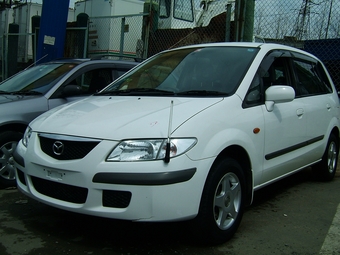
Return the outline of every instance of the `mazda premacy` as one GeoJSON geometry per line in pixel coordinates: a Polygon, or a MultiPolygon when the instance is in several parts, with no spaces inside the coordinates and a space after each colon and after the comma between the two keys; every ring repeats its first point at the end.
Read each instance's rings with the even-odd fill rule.
{"type": "Polygon", "coordinates": [[[311,174],[321,181],[331,181],[336,170],[339,147],[339,98],[333,83],[323,63],[312,55],[298,49],[277,44],[255,43],[210,43],[183,47],[162,52],[157,54],[123,75],[104,89],[88,98],[55,108],[41,115],[31,122],[14,154],[17,185],[21,192],[38,201],[65,210],[97,216],[141,222],[182,221],[190,222],[192,233],[203,240],[215,244],[224,242],[231,238],[239,226],[245,207],[252,202],[254,191],[303,169],[311,165],[311,174]]]}

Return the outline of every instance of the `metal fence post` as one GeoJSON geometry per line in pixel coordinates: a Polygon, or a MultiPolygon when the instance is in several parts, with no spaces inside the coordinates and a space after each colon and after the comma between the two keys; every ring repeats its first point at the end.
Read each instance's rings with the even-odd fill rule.
{"type": "MultiPolygon", "coordinates": [[[[84,46],[83,57],[84,58],[88,57],[87,56],[88,42],[89,27],[88,23],[87,26],[85,30],[84,46]]],[[[89,20],[88,21],[89,23],[89,20]]]]}
{"type": "Polygon", "coordinates": [[[124,16],[121,20],[121,29],[120,42],[120,46],[119,59],[123,59],[122,58],[124,54],[124,43],[125,27],[125,18],[124,16]]]}
{"type": "Polygon", "coordinates": [[[3,61],[3,79],[4,81],[7,77],[7,72],[8,68],[7,65],[7,61],[4,60],[6,59],[8,54],[7,45],[6,41],[7,41],[8,34],[4,34],[3,41],[3,49],[4,51],[3,58],[4,56],[3,61]]]}
{"type": "Polygon", "coordinates": [[[2,39],[1,44],[2,42],[1,53],[1,58],[2,56],[1,61],[1,80],[2,82],[5,78],[5,60],[4,62],[5,54],[5,34],[1,37],[2,39]]]}
{"type": "Polygon", "coordinates": [[[231,16],[231,4],[229,1],[226,5],[226,26],[225,37],[225,41],[228,42],[230,41],[230,32],[231,16]]]}

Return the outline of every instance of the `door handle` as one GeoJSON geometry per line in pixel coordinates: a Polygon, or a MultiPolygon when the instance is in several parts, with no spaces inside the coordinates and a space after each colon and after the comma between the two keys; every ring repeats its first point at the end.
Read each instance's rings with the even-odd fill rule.
{"type": "Polygon", "coordinates": [[[301,117],[304,113],[304,109],[300,108],[298,109],[297,109],[296,113],[298,117],[301,117]]]}

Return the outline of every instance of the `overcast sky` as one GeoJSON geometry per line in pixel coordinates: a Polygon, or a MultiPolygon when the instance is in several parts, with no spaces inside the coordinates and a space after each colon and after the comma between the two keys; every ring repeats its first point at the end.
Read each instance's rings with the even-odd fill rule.
{"type": "Polygon", "coordinates": [[[269,38],[283,38],[283,36],[289,36],[294,35],[298,32],[303,35],[302,39],[323,39],[327,36],[328,39],[333,38],[339,38],[340,34],[340,0],[317,0],[309,1],[310,4],[308,9],[304,13],[305,0],[287,0],[283,1],[273,0],[256,0],[255,15],[254,33],[269,38]]]}

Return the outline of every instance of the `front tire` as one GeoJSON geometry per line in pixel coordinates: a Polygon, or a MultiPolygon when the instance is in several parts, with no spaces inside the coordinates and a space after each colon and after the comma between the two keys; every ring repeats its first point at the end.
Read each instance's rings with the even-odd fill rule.
{"type": "Polygon", "coordinates": [[[199,213],[194,221],[196,229],[194,229],[200,241],[211,244],[220,244],[225,242],[231,238],[237,230],[243,216],[245,196],[245,179],[243,171],[241,167],[237,161],[231,158],[227,158],[221,160],[214,164],[208,177],[205,185],[201,201],[199,213]]]}
{"type": "Polygon", "coordinates": [[[16,186],[15,175],[15,171],[13,158],[13,154],[20,139],[22,138],[23,134],[19,132],[11,131],[7,131],[0,133],[0,188],[14,187],[16,186]]]}
{"type": "Polygon", "coordinates": [[[338,159],[339,147],[339,143],[337,137],[333,134],[331,134],[328,141],[327,146],[321,161],[312,167],[314,175],[317,180],[326,181],[330,181],[334,178],[336,171],[338,159]]]}

